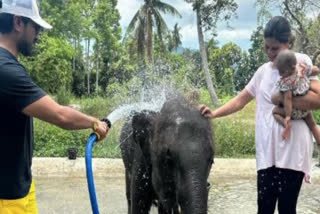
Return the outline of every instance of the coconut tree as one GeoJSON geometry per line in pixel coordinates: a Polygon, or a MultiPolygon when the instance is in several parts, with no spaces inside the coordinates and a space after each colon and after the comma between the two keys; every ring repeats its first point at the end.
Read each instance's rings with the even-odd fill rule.
{"type": "Polygon", "coordinates": [[[168,27],[161,14],[161,13],[165,14],[169,14],[181,17],[178,11],[172,6],[159,0],[144,0],[143,4],[134,16],[129,25],[126,34],[125,38],[129,36],[133,36],[138,43],[138,53],[144,60],[145,50],[146,49],[149,64],[153,64],[153,41],[154,31],[156,31],[160,42],[162,42],[162,38],[168,31],[168,27]]]}
{"type": "MultiPolygon", "coordinates": [[[[235,12],[237,5],[234,0],[214,0],[210,1],[200,0],[184,0],[188,3],[191,3],[194,11],[196,12],[197,24],[198,37],[201,57],[202,61],[202,67],[205,73],[205,77],[209,93],[213,103],[216,107],[219,103],[218,98],[214,88],[208,64],[208,59],[206,50],[205,46],[204,35],[203,30],[211,30],[215,33],[217,21],[221,19],[226,20],[231,18],[235,12]]],[[[214,80],[216,78],[213,76],[214,80]]]]}
{"type": "Polygon", "coordinates": [[[181,28],[179,27],[177,23],[176,23],[174,27],[174,29],[172,33],[173,38],[173,42],[174,46],[173,46],[175,50],[182,44],[181,39],[182,36],[181,36],[180,32],[181,28]]]}

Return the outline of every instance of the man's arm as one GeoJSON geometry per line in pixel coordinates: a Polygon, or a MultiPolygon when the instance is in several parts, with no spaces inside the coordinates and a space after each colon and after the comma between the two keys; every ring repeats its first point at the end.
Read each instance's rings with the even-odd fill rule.
{"type": "Polygon", "coordinates": [[[48,96],[45,96],[23,109],[23,113],[30,116],[35,117],[42,120],[53,124],[61,128],[71,130],[81,129],[94,128],[95,124],[95,131],[99,134],[102,139],[107,135],[108,129],[107,125],[103,122],[102,122],[95,118],[82,113],[69,107],[64,106],[60,105],[48,96]]]}
{"type": "MultiPolygon", "coordinates": [[[[320,81],[318,80],[311,80],[310,87],[311,85],[310,89],[306,95],[297,97],[293,97],[292,102],[292,106],[297,109],[304,110],[311,110],[320,109],[320,81]]],[[[283,98],[284,100],[283,94],[279,92],[279,93],[276,94],[272,96],[272,103],[278,106],[278,105],[283,104],[283,98]]]]}

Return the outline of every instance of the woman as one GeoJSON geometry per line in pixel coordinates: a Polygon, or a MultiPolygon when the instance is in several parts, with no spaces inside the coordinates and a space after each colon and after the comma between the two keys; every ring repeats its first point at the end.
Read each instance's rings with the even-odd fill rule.
{"type": "MultiPolygon", "coordinates": [[[[304,175],[309,182],[311,168],[313,147],[312,140],[312,136],[309,129],[303,120],[296,120],[292,121],[291,137],[287,140],[283,140],[281,135],[283,130],[282,126],[276,122],[273,116],[272,111],[275,106],[281,104],[283,99],[280,93],[277,92],[275,84],[280,77],[278,72],[273,63],[278,53],[282,50],[290,48],[292,35],[290,25],[286,19],[280,16],[272,18],[267,24],[264,31],[265,46],[265,50],[270,61],[262,65],[257,71],[246,87],[237,96],[221,107],[213,111],[204,105],[200,105],[200,110],[203,115],[211,119],[228,115],[240,110],[254,98],[256,98],[255,133],[257,170],[258,210],[258,214],[272,214],[275,210],[276,202],[278,202],[278,208],[279,214],[289,213],[295,214],[297,201],[304,175]]],[[[293,99],[293,106],[298,109],[312,110],[320,107],[320,83],[316,77],[311,82],[311,90],[304,96],[293,99]]],[[[311,65],[312,63],[309,57],[303,54],[296,53],[297,61],[311,65]]]]}

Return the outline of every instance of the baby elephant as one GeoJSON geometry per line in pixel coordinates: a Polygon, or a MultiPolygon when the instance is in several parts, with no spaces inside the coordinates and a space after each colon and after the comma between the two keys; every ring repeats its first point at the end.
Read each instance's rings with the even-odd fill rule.
{"type": "Polygon", "coordinates": [[[200,111],[192,107],[180,96],[166,102],[159,113],[148,111],[144,111],[140,113],[134,113],[132,119],[126,122],[121,130],[120,142],[121,153],[125,167],[126,185],[126,193],[128,205],[128,214],[148,214],[153,203],[157,205],[159,214],[203,214],[207,213],[207,205],[208,197],[207,182],[214,156],[214,150],[211,126],[208,120],[201,116],[200,111]]]}

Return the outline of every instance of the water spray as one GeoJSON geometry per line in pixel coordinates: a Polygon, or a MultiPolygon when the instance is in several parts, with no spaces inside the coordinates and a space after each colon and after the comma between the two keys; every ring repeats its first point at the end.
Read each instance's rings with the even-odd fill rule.
{"type": "MultiPolygon", "coordinates": [[[[166,100],[166,95],[165,90],[161,89],[154,88],[153,91],[142,91],[140,102],[131,104],[126,104],[119,107],[106,117],[106,119],[101,119],[109,126],[107,127],[111,128],[111,124],[113,124],[117,121],[126,117],[130,115],[132,111],[139,112],[145,110],[149,110],[159,112],[166,100]]],[[[94,146],[98,140],[98,134],[92,133],[87,141],[86,148],[85,160],[86,164],[86,171],[88,187],[90,198],[92,210],[93,214],[99,214],[98,204],[97,201],[94,182],[92,166],[92,150],[94,146]]]]}

